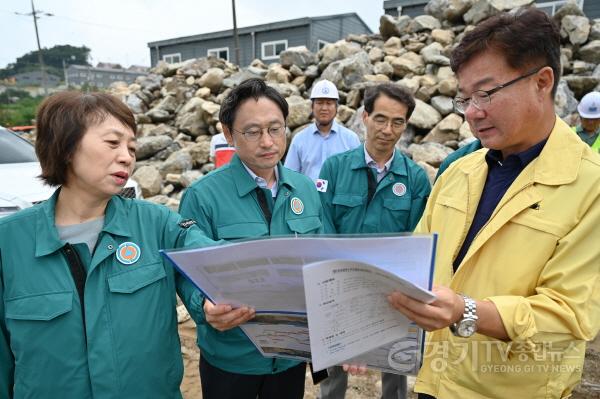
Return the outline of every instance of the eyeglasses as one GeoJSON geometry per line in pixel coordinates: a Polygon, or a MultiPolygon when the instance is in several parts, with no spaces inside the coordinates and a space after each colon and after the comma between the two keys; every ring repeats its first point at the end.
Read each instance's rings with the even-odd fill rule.
{"type": "Polygon", "coordinates": [[[491,95],[519,81],[535,74],[545,67],[542,66],[531,71],[510,81],[500,85],[490,90],[478,90],[472,93],[471,98],[464,98],[456,97],[452,100],[456,111],[462,114],[464,114],[469,106],[471,104],[480,110],[487,108],[491,102],[491,95]]]}
{"type": "Polygon", "coordinates": [[[402,119],[390,119],[386,117],[382,116],[376,116],[372,118],[372,119],[376,127],[381,130],[386,128],[391,123],[391,129],[396,132],[400,131],[405,125],[406,121],[402,119]]]}
{"type": "Polygon", "coordinates": [[[267,131],[271,138],[279,138],[285,135],[286,125],[274,125],[267,127],[263,128],[257,127],[252,127],[247,129],[243,131],[239,131],[232,128],[231,130],[238,133],[243,135],[246,140],[253,142],[258,141],[262,135],[263,131],[267,131]]]}

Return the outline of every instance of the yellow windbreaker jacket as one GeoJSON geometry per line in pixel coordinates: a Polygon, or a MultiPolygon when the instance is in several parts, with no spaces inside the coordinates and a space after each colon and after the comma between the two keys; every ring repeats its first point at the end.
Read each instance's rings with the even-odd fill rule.
{"type": "Polygon", "coordinates": [[[438,399],[455,398],[566,398],[580,379],[585,353],[585,341],[594,338],[600,326],[600,156],[579,139],[559,117],[539,157],[530,163],[511,185],[487,223],[475,238],[457,271],[453,273],[452,262],[458,252],[474,217],[488,171],[484,157],[487,150],[482,149],[454,163],[440,178],[434,187],[416,232],[439,234],[434,283],[446,286],[479,300],[490,300],[496,305],[511,341],[505,342],[478,334],[466,339],[453,336],[448,328],[428,333],[423,365],[414,390],[432,395],[438,399]]]}

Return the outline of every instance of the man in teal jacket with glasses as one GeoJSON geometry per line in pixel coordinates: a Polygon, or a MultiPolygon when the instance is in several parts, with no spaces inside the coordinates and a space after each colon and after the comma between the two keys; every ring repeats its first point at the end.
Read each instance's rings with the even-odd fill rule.
{"type": "MultiPolygon", "coordinates": [[[[236,153],[229,164],[211,173],[189,187],[182,199],[179,213],[198,221],[198,225],[210,238],[228,240],[284,235],[317,234],[323,231],[321,204],[313,182],[307,177],[284,167],[280,163],[286,147],[286,120],[289,107],[282,95],[259,79],[250,79],[235,87],[222,104],[220,118],[225,136],[230,145],[236,148],[236,153]]],[[[229,304],[214,304],[205,299],[200,311],[190,311],[197,324],[199,346],[201,350],[200,371],[204,399],[241,399],[302,398],[304,392],[305,364],[294,360],[265,358],[261,354],[238,326],[254,317],[254,310],[248,307],[233,309],[229,304]]]]}

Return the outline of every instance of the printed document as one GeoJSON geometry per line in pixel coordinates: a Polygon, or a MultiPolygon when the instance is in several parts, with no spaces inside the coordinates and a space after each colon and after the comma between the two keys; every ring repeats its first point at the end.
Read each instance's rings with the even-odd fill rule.
{"type": "Polygon", "coordinates": [[[401,291],[414,298],[426,302],[434,300],[435,296],[430,292],[436,241],[435,235],[411,235],[359,236],[277,237],[232,243],[213,247],[162,252],[212,303],[228,303],[235,307],[250,306],[256,310],[256,317],[240,327],[263,355],[269,357],[281,357],[313,362],[313,368],[317,370],[352,360],[376,369],[401,374],[415,374],[420,365],[423,332],[388,304],[386,296],[394,290],[401,291]]]}

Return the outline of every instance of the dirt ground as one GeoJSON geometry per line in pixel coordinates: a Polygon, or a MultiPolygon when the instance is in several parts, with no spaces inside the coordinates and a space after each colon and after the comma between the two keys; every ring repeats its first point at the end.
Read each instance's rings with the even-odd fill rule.
{"type": "MultiPolygon", "coordinates": [[[[182,342],[182,349],[184,357],[184,366],[185,368],[184,377],[181,388],[184,399],[198,399],[202,397],[198,366],[199,354],[195,340],[195,325],[191,319],[179,325],[179,330],[182,342]]],[[[379,372],[373,372],[369,371],[367,375],[358,377],[350,376],[347,390],[346,399],[362,399],[379,398],[381,394],[381,381],[379,376],[379,372]]],[[[310,372],[308,370],[305,381],[305,399],[314,399],[318,398],[319,389],[312,384],[310,372]]],[[[414,383],[414,378],[409,378],[409,387],[414,383]]]]}
{"type": "MultiPolygon", "coordinates": [[[[184,378],[181,387],[184,399],[198,399],[202,397],[198,366],[199,354],[195,340],[196,335],[194,322],[189,320],[179,325],[185,369],[184,378]]],[[[600,399],[600,335],[588,347],[582,383],[575,391],[571,399],[600,399]]],[[[350,376],[346,399],[371,399],[380,398],[381,392],[381,381],[378,372],[369,371],[367,375],[358,377],[350,376]]],[[[310,372],[306,374],[304,399],[317,399],[319,389],[312,384],[310,372]]],[[[414,378],[409,377],[409,392],[414,384],[414,378]]],[[[410,397],[416,399],[416,394],[410,397]]]]}

